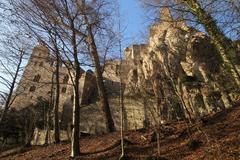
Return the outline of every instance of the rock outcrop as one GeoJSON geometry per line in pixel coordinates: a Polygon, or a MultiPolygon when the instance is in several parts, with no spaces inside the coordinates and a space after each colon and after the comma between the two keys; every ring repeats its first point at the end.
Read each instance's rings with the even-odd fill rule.
{"type": "MultiPolygon", "coordinates": [[[[232,104],[240,98],[240,92],[236,85],[233,77],[226,69],[222,68],[222,60],[218,53],[218,51],[212,43],[210,38],[206,34],[186,25],[183,21],[173,19],[167,7],[161,11],[161,19],[168,20],[151,26],[150,31],[149,43],[145,44],[133,45],[125,49],[125,59],[122,63],[123,70],[120,71],[124,81],[125,87],[125,96],[133,98],[139,95],[143,101],[143,106],[150,117],[160,118],[162,120],[172,120],[185,117],[194,118],[229,108],[232,104]]],[[[111,68],[107,67],[105,74],[105,78],[111,80],[114,75],[107,75],[114,67],[115,62],[110,62],[111,68]]],[[[120,74],[118,71],[112,73],[120,74]]],[[[125,105],[126,109],[129,107],[125,105]]],[[[119,69],[119,61],[118,66],[119,69]]]]}

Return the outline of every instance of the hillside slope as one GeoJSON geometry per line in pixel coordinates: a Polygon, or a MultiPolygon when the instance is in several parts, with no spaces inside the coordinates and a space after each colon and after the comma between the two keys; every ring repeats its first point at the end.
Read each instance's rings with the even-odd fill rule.
{"type": "MultiPolygon", "coordinates": [[[[240,108],[239,105],[207,117],[201,120],[200,122],[190,126],[190,130],[187,130],[187,126],[185,122],[175,122],[164,126],[162,130],[160,143],[161,149],[161,159],[174,160],[196,160],[203,159],[210,160],[208,159],[227,160],[236,160],[240,159],[240,108]],[[189,139],[189,132],[190,133],[192,141],[189,139]]],[[[104,160],[110,159],[113,160],[117,159],[121,153],[120,146],[120,132],[115,132],[115,133],[98,136],[92,136],[81,139],[81,155],[78,159],[85,160],[95,160],[99,159],[104,160]]],[[[157,154],[157,141],[156,143],[153,130],[148,130],[130,131],[125,133],[126,144],[125,147],[125,152],[129,160],[139,159],[144,160],[148,157],[153,156],[157,154]]],[[[45,160],[52,159],[56,160],[69,159],[70,151],[70,144],[66,142],[58,145],[42,146],[36,146],[31,148],[27,151],[3,157],[0,154],[0,159],[7,160],[45,160]]],[[[154,158],[148,158],[149,160],[154,158]]]]}

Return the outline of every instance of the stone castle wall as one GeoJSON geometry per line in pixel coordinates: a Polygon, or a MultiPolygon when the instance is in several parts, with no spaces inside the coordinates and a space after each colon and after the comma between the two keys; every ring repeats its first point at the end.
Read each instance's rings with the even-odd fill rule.
{"type": "MultiPolygon", "coordinates": [[[[39,97],[46,101],[50,102],[53,97],[54,99],[55,90],[56,88],[54,80],[54,76],[55,69],[54,65],[55,61],[51,57],[48,48],[42,45],[39,45],[34,48],[31,56],[18,86],[15,92],[16,97],[13,102],[12,107],[18,109],[19,109],[33,105],[36,105],[39,97]]],[[[73,94],[73,90],[71,81],[69,73],[67,67],[61,66],[59,70],[60,80],[60,104],[59,108],[61,113],[63,106],[67,100],[71,99],[73,94]]],[[[87,103],[92,96],[94,96],[93,91],[96,91],[96,84],[95,77],[90,73],[86,72],[81,75],[80,81],[80,85],[79,89],[81,94],[80,98],[82,103],[87,103]]]]}
{"type": "MultiPolygon", "coordinates": [[[[121,62],[117,60],[113,61],[107,61],[103,75],[109,98],[110,106],[114,121],[117,129],[120,129],[120,106],[119,102],[120,80],[120,75],[124,86],[124,123],[125,129],[138,129],[157,123],[153,120],[161,118],[161,121],[182,119],[180,118],[187,117],[192,118],[212,113],[231,106],[236,100],[240,99],[240,92],[234,87],[235,83],[232,77],[221,68],[221,61],[214,46],[210,42],[210,38],[205,34],[191,27],[187,26],[184,22],[180,21],[175,22],[172,18],[169,10],[165,9],[161,13],[161,22],[150,27],[150,35],[148,44],[135,44],[125,49],[125,59],[121,62]]],[[[80,83],[80,88],[82,95],[82,105],[80,111],[80,127],[82,132],[91,133],[102,133],[106,132],[105,119],[104,115],[99,107],[99,103],[96,98],[97,94],[96,81],[94,76],[90,73],[86,72],[81,76],[80,83]]],[[[15,104],[22,106],[31,103],[39,96],[44,96],[48,98],[47,94],[51,87],[46,82],[51,79],[52,73],[54,69],[47,62],[45,68],[35,65],[35,61],[41,63],[40,59],[34,59],[34,55],[39,52],[38,46],[33,53],[20,84],[28,89],[23,94],[16,99],[15,104]],[[28,80],[33,80],[36,73],[44,77],[40,78],[40,82],[45,82],[46,86],[38,86],[42,83],[36,83],[28,80]],[[30,92],[28,88],[35,84],[38,87],[34,93],[30,92]]],[[[61,84],[61,88],[66,87],[66,93],[62,93],[60,99],[63,112],[62,119],[67,123],[71,123],[72,107],[71,98],[72,92],[71,83],[61,84]]],[[[66,70],[62,68],[62,81],[67,74],[66,70]]],[[[45,49],[43,49],[44,54],[49,52],[45,49]]],[[[48,56],[44,55],[46,62],[48,56]]]]}
{"type": "MultiPolygon", "coordinates": [[[[174,21],[171,16],[169,11],[164,8],[161,19],[167,20],[150,27],[150,35],[148,44],[135,44],[125,49],[125,60],[122,61],[121,74],[125,88],[125,97],[129,96],[136,97],[140,95],[139,101],[149,96],[151,99],[155,99],[150,106],[144,103],[140,104],[134,100],[135,106],[125,102],[126,114],[127,119],[135,110],[140,112],[135,115],[133,119],[138,119],[137,128],[141,128],[146,118],[139,118],[139,115],[149,114],[151,105],[154,108],[160,107],[160,113],[162,120],[172,120],[181,118],[184,116],[192,118],[216,112],[229,107],[236,101],[240,99],[240,91],[234,87],[236,84],[232,75],[224,71],[221,60],[214,45],[212,44],[210,39],[206,34],[186,25],[184,21],[174,21]],[[126,108],[131,108],[130,110],[126,108]]],[[[118,70],[120,63],[119,61],[109,62],[109,66],[105,71],[104,75],[111,83],[111,80],[118,83],[113,83],[115,91],[119,91],[120,75],[118,70]]],[[[154,122],[150,119],[150,124],[154,122]]],[[[130,123],[134,121],[130,119],[130,123]]],[[[129,128],[134,130],[134,127],[129,128]]],[[[127,98],[125,101],[129,101],[127,98]]],[[[115,104],[110,104],[114,106],[115,104]]]]}

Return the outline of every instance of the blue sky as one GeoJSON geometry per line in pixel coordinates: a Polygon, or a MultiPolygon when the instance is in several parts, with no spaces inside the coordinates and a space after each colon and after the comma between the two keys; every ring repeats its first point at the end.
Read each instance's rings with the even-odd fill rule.
{"type": "MultiPolygon", "coordinates": [[[[122,44],[123,49],[135,43],[139,43],[143,42],[144,39],[143,32],[145,36],[148,32],[146,26],[147,26],[146,23],[144,16],[144,11],[139,0],[118,0],[119,4],[120,4],[121,24],[124,29],[123,35],[122,44]]],[[[6,87],[2,87],[4,86],[0,84],[0,90],[2,90],[6,87]]]]}
{"type": "Polygon", "coordinates": [[[143,36],[144,38],[143,33],[145,36],[148,31],[147,30],[147,24],[145,20],[144,11],[141,5],[139,0],[119,0],[120,6],[121,20],[123,24],[121,25],[125,28],[123,42],[123,46],[124,48],[134,43],[140,43],[144,40],[143,36]]]}

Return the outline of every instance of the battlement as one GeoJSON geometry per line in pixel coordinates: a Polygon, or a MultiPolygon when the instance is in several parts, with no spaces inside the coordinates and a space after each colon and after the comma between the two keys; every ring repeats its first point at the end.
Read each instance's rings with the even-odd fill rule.
{"type": "Polygon", "coordinates": [[[30,58],[31,59],[37,59],[39,60],[48,58],[50,56],[49,51],[49,49],[44,45],[40,44],[35,47],[34,48],[32,52],[32,54],[30,58]]]}
{"type": "Polygon", "coordinates": [[[149,32],[150,37],[155,37],[153,36],[160,34],[158,33],[162,33],[162,31],[168,29],[170,27],[180,28],[186,30],[188,28],[185,21],[184,20],[180,18],[176,19],[173,18],[171,14],[170,9],[166,7],[162,7],[164,8],[161,8],[160,13],[160,22],[152,25],[150,28],[150,34],[149,32]]]}
{"type": "Polygon", "coordinates": [[[147,49],[148,45],[146,44],[133,44],[132,46],[128,47],[124,50],[125,60],[140,60],[141,58],[141,53],[142,51],[147,49]]]}

